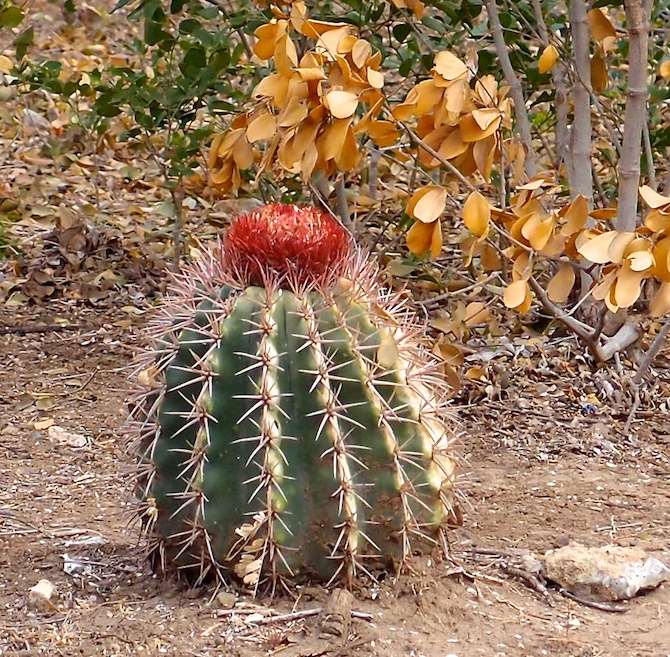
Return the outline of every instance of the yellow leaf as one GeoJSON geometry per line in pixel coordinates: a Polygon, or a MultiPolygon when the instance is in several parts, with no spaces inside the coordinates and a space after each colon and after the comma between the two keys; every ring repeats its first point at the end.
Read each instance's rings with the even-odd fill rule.
{"type": "Polygon", "coordinates": [[[434,84],[433,80],[429,79],[421,82],[412,89],[405,100],[405,103],[412,102],[415,106],[414,112],[416,116],[421,116],[429,112],[441,101],[443,91],[434,84]]]}
{"type": "Polygon", "coordinates": [[[631,243],[635,237],[635,234],[630,232],[621,232],[617,234],[609,245],[607,254],[610,261],[617,264],[621,264],[626,253],[626,249],[631,243]]]}
{"type": "Polygon", "coordinates": [[[5,74],[10,74],[12,70],[13,66],[13,62],[6,56],[0,54],[0,73],[5,74]]]}
{"type": "Polygon", "coordinates": [[[660,194],[647,185],[645,185],[639,188],[639,193],[640,195],[648,206],[653,209],[658,209],[668,205],[670,205],[670,197],[664,196],[660,194]]]}
{"type": "MultiPolygon", "coordinates": [[[[475,116],[475,112],[490,112],[490,110],[476,110],[471,114],[462,117],[459,123],[459,127],[464,141],[469,142],[473,142],[481,140],[495,133],[501,122],[501,116],[499,110],[492,110],[495,114],[491,122],[487,124],[486,128],[482,128],[475,116]]],[[[485,119],[479,114],[480,122],[485,119]]]]}
{"type": "Polygon", "coordinates": [[[595,219],[600,220],[610,220],[617,215],[617,207],[611,207],[609,208],[601,208],[592,210],[589,215],[595,219]]]}
{"type": "Polygon", "coordinates": [[[411,216],[423,223],[432,223],[441,215],[445,208],[447,197],[447,191],[444,187],[437,185],[428,185],[416,191],[409,200],[407,207],[407,213],[411,216]]]}
{"type": "Polygon", "coordinates": [[[368,82],[370,86],[376,89],[382,89],[384,84],[384,77],[383,73],[379,71],[369,67],[367,67],[366,72],[368,82]]]}
{"type": "Polygon", "coordinates": [[[650,251],[646,250],[632,252],[627,258],[628,264],[631,270],[635,272],[644,272],[647,270],[652,268],[655,264],[654,257],[650,251]]]}
{"type": "Polygon", "coordinates": [[[593,91],[596,93],[601,93],[605,91],[607,87],[609,78],[608,73],[607,64],[604,57],[604,54],[599,48],[592,56],[590,61],[591,77],[593,91]]]}
{"type": "Polygon", "coordinates": [[[278,35],[285,33],[285,20],[263,25],[256,29],[255,34],[258,40],[253,48],[255,54],[261,59],[268,60],[273,57],[275,45],[278,35]]]}
{"type": "Polygon", "coordinates": [[[268,140],[275,134],[276,128],[275,117],[267,112],[263,112],[250,121],[246,131],[246,136],[249,143],[253,143],[257,141],[268,140]]]}
{"type": "Polygon", "coordinates": [[[551,215],[545,219],[539,213],[531,216],[529,220],[524,225],[521,230],[522,234],[529,242],[532,248],[537,251],[541,250],[545,247],[553,233],[555,225],[555,218],[551,215]]]}
{"type": "Polygon", "coordinates": [[[607,17],[600,9],[593,9],[587,13],[588,22],[591,34],[594,40],[601,42],[608,37],[616,37],[616,31],[607,17]]]}
{"type": "Polygon", "coordinates": [[[50,426],[54,425],[54,418],[47,418],[40,421],[35,421],[33,424],[33,428],[38,431],[49,428],[50,426]]]}
{"type": "Polygon", "coordinates": [[[485,382],[488,380],[486,370],[478,366],[470,367],[465,374],[465,377],[472,380],[485,382]]]}
{"type": "Polygon", "coordinates": [[[464,356],[462,351],[456,345],[437,342],[434,347],[433,352],[436,355],[448,364],[456,367],[462,365],[464,361],[464,356]]]}
{"type": "Polygon", "coordinates": [[[523,280],[517,280],[509,284],[505,290],[503,298],[503,301],[506,307],[511,308],[517,308],[523,304],[529,291],[529,287],[527,281],[523,280]]]}
{"type": "Polygon", "coordinates": [[[407,233],[406,240],[408,248],[414,255],[421,256],[430,251],[433,258],[436,258],[440,254],[442,246],[441,228],[439,220],[428,224],[417,220],[407,233]]]}
{"type": "Polygon", "coordinates": [[[467,150],[469,146],[463,139],[459,129],[452,129],[451,131],[441,144],[438,151],[441,156],[448,160],[454,159],[459,156],[467,150]]]}
{"type": "Polygon", "coordinates": [[[487,323],[491,320],[492,316],[491,312],[483,302],[470,302],[465,310],[465,314],[463,318],[463,321],[467,327],[471,327],[487,323]]]}
{"type": "Polygon", "coordinates": [[[347,118],[353,115],[358,105],[358,96],[354,93],[346,91],[334,90],[326,94],[325,99],[327,106],[331,113],[335,118],[342,119],[347,118]]]}
{"type": "Polygon", "coordinates": [[[350,171],[354,169],[358,162],[359,153],[353,130],[351,126],[349,126],[345,134],[342,148],[339,155],[335,159],[336,163],[340,171],[350,171]]]}
{"type": "Polygon", "coordinates": [[[608,231],[593,238],[588,240],[577,248],[577,252],[592,263],[603,264],[611,261],[608,252],[610,245],[620,232],[616,231],[608,231]]]}
{"type": "Polygon", "coordinates": [[[488,233],[491,216],[491,206],[487,199],[476,190],[469,195],[464,204],[463,209],[463,221],[468,230],[478,237],[485,237],[488,233]]]}
{"type": "Polygon", "coordinates": [[[339,51],[339,46],[341,41],[350,35],[351,26],[345,25],[322,33],[317,41],[316,52],[325,55],[330,61],[334,61],[339,51]]]}
{"type": "Polygon", "coordinates": [[[477,124],[482,130],[486,130],[492,123],[501,118],[501,114],[499,110],[495,108],[485,108],[483,109],[479,109],[473,110],[472,115],[473,118],[477,124]]]}
{"type": "Polygon", "coordinates": [[[545,47],[538,61],[538,69],[541,74],[549,72],[558,60],[559,53],[555,46],[551,44],[545,47]]]}
{"type": "Polygon", "coordinates": [[[457,57],[450,52],[446,51],[441,51],[435,55],[433,70],[446,80],[451,81],[461,78],[467,78],[468,74],[468,70],[465,64],[457,57]]]}
{"type": "Polygon", "coordinates": [[[650,302],[650,312],[652,316],[659,317],[667,314],[670,310],[670,282],[667,281],[662,283],[658,290],[650,302]]]}
{"type": "Polygon", "coordinates": [[[644,220],[644,224],[650,231],[657,232],[667,231],[670,227],[670,214],[666,213],[667,208],[663,210],[653,210],[647,214],[644,220]]]}
{"type": "Polygon", "coordinates": [[[617,276],[613,294],[616,305],[621,308],[625,308],[631,306],[638,298],[641,291],[641,284],[643,277],[642,273],[634,271],[629,267],[624,264],[617,276]]]}
{"type": "Polygon", "coordinates": [[[569,295],[573,288],[575,280],[575,271],[571,264],[564,262],[560,264],[557,271],[547,286],[547,294],[550,300],[556,303],[563,303],[568,300],[569,295]]]}
{"type": "Polygon", "coordinates": [[[383,148],[391,145],[395,143],[401,134],[397,129],[395,124],[389,121],[375,121],[370,121],[367,133],[374,141],[376,145],[383,148]]]}
{"type": "Polygon", "coordinates": [[[334,120],[332,124],[325,129],[321,153],[325,159],[335,159],[339,157],[345,143],[346,135],[352,119],[346,119],[334,120]]]}
{"type": "Polygon", "coordinates": [[[528,251],[523,250],[515,257],[513,265],[513,280],[522,280],[527,281],[530,277],[532,273],[533,259],[531,255],[528,251]]]}
{"type": "Polygon", "coordinates": [[[306,105],[299,99],[295,97],[291,97],[288,102],[288,103],[277,118],[277,123],[278,127],[285,128],[292,127],[299,124],[307,117],[308,109],[306,105]]]}
{"type": "Polygon", "coordinates": [[[661,64],[659,68],[659,73],[664,79],[670,78],[670,60],[666,60],[661,63],[661,64]]]}
{"type": "Polygon", "coordinates": [[[592,288],[591,292],[594,299],[600,301],[604,300],[609,296],[611,288],[615,281],[617,276],[617,269],[614,269],[609,272],[592,288]]]}
{"type": "Polygon", "coordinates": [[[487,138],[476,142],[472,149],[472,154],[478,169],[484,179],[488,182],[491,174],[497,149],[497,140],[494,134],[487,138]]]}
{"type": "Polygon", "coordinates": [[[373,50],[370,45],[365,39],[356,39],[355,43],[351,51],[351,58],[354,64],[360,69],[364,67],[373,50]]]}
{"type": "Polygon", "coordinates": [[[670,282],[670,238],[666,237],[655,244],[653,248],[654,262],[655,260],[654,276],[660,280],[670,282]]]}

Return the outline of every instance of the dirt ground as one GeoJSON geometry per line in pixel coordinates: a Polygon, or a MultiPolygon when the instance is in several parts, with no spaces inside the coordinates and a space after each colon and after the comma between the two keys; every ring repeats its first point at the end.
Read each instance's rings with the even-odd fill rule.
{"type": "Polygon", "coordinates": [[[462,529],[454,532],[452,562],[415,564],[417,573],[388,578],[379,585],[354,591],[354,618],[347,634],[336,641],[317,639],[315,611],[328,602],[328,593],[318,587],[303,587],[297,599],[253,600],[238,591],[186,590],[179,583],[154,576],[144,561],[134,528],[126,529],[125,508],[127,501],[120,427],[125,417],[126,368],[140,339],[141,317],[129,322],[122,310],[66,307],[54,302],[40,314],[0,312],[0,326],[35,328],[44,319],[64,330],[0,334],[1,372],[0,387],[0,655],[288,655],[292,657],[365,655],[444,657],[504,656],[663,657],[670,655],[670,585],[664,585],[609,612],[585,606],[550,589],[546,594],[532,589],[509,569],[519,549],[541,553],[575,539],[589,546],[611,544],[640,547],[670,563],[670,434],[665,403],[657,398],[654,412],[641,408],[629,434],[622,432],[624,418],[599,407],[591,414],[562,391],[581,382],[564,374],[547,385],[539,375],[531,388],[513,373],[502,400],[457,403],[465,431],[461,452],[467,461],[463,482],[469,501],[462,529]],[[50,608],[38,608],[29,601],[29,589],[45,578],[58,590],[50,608]]]}

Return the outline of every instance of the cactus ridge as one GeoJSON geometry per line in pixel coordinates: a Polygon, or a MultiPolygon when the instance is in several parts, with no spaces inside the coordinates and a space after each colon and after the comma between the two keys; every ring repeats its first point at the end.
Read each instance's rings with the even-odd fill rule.
{"type": "Polygon", "coordinates": [[[263,287],[243,287],[214,251],[175,280],[171,297],[152,329],[156,350],[146,353],[135,374],[140,386],[131,418],[132,451],[138,460],[136,492],[141,504],[138,514],[150,539],[149,552],[163,571],[175,567],[200,582],[213,575],[223,580],[234,574],[255,590],[266,582],[273,587],[285,578],[310,577],[331,581],[342,578],[352,581],[360,572],[372,578],[377,568],[407,562],[414,550],[446,549],[446,529],[454,514],[454,421],[448,410],[448,386],[438,372],[438,364],[421,342],[422,330],[403,295],[387,291],[378,283],[376,270],[357,252],[344,272],[341,284],[324,287],[308,280],[283,280],[281,286],[269,275],[263,287]]]}

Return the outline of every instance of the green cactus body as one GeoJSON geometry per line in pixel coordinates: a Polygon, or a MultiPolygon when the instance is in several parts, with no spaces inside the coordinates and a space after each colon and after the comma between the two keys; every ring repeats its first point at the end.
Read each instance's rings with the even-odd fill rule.
{"type": "Polygon", "coordinates": [[[444,532],[454,513],[453,421],[447,412],[445,383],[436,373],[436,364],[420,343],[421,332],[399,295],[389,294],[376,281],[376,271],[355,254],[342,271],[344,283],[279,285],[269,277],[264,287],[240,285],[212,261],[185,274],[181,291],[164,317],[178,316],[160,338],[158,350],[147,357],[143,372],[152,371],[135,414],[138,428],[134,450],[141,465],[137,489],[151,545],[163,568],[175,567],[202,579],[212,572],[223,579],[233,573],[255,588],[260,582],[301,577],[322,580],[347,579],[407,560],[413,551],[444,547],[444,532]]]}

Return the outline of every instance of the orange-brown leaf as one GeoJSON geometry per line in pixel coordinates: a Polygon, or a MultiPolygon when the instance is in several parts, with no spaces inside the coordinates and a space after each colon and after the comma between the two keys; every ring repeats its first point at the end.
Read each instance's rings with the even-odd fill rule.
{"type": "Polygon", "coordinates": [[[601,42],[608,37],[616,37],[616,31],[607,17],[600,9],[592,9],[587,13],[587,18],[591,34],[595,40],[601,42]]]}
{"type": "Polygon", "coordinates": [[[541,74],[549,72],[557,62],[559,54],[558,51],[554,45],[551,44],[544,48],[538,62],[538,69],[541,74]]]}
{"type": "Polygon", "coordinates": [[[432,223],[441,215],[445,208],[447,197],[447,191],[444,187],[437,185],[428,185],[416,191],[409,200],[407,207],[407,213],[411,216],[423,223],[432,223]]]}
{"type": "Polygon", "coordinates": [[[487,199],[476,190],[469,195],[464,204],[463,209],[463,220],[466,227],[475,235],[479,237],[485,237],[488,233],[491,216],[491,206],[487,199]]]}
{"type": "Polygon", "coordinates": [[[571,264],[563,261],[547,286],[547,294],[550,300],[556,303],[562,303],[566,302],[573,288],[575,281],[575,271],[571,264]]]}

